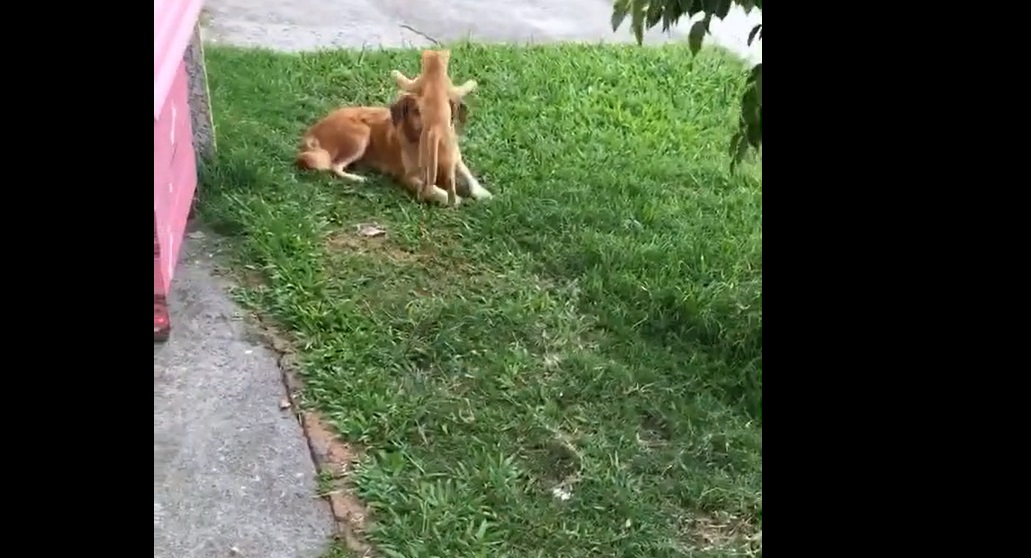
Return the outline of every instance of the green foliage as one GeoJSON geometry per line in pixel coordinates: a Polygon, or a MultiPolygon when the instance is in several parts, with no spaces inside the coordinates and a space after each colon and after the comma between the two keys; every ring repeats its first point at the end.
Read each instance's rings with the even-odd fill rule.
{"type": "MultiPolygon", "coordinates": [[[[692,54],[697,54],[701,47],[704,36],[709,30],[710,22],[714,16],[722,20],[728,14],[732,4],[738,4],[748,13],[753,9],[762,10],[762,0],[615,0],[611,21],[613,30],[618,29],[629,16],[631,29],[638,43],[642,43],[644,30],[652,28],[661,22],[663,31],[667,31],[685,15],[691,18],[700,13],[704,14],[703,18],[692,25],[688,35],[688,41],[692,54]]],[[[732,138],[730,147],[732,166],[742,159],[750,147],[759,150],[762,143],[762,63],[758,63],[750,70],[746,87],[741,99],[741,110],[738,131],[732,138]]],[[[747,42],[750,46],[753,41],[762,39],[762,24],[756,24],[749,34],[747,42]]]]}

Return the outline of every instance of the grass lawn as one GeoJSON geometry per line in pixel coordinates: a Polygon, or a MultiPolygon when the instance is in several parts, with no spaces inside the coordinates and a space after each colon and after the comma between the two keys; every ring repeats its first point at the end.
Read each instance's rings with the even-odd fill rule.
{"type": "Polygon", "coordinates": [[[296,56],[209,46],[207,52],[220,152],[203,173],[201,217],[217,230],[234,237],[237,269],[258,276],[238,293],[245,303],[277,321],[299,346],[308,402],[367,452],[354,478],[358,494],[373,510],[367,537],[383,556],[418,558],[723,556],[761,554],[762,502],[762,214],[761,163],[752,162],[730,175],[727,152],[746,70],[733,57],[716,50],[703,51],[692,65],[686,46],[541,46],[529,48],[464,45],[453,47],[453,80],[478,79],[462,147],[467,164],[496,198],[452,210],[420,205],[384,178],[361,185],[294,170],[298,139],[306,127],[338,104],[384,104],[395,96],[389,69],[417,75],[417,51],[329,52],[296,56]],[[355,233],[360,223],[374,223],[389,231],[385,237],[365,238],[355,233]]]}

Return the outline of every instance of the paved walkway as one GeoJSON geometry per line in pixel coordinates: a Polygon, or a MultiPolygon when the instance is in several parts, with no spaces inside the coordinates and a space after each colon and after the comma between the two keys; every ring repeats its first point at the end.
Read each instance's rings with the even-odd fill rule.
{"type": "MultiPolygon", "coordinates": [[[[208,19],[206,40],[246,46],[260,46],[289,51],[309,50],[319,48],[377,46],[426,46],[431,44],[422,34],[440,41],[470,39],[489,42],[632,41],[632,35],[627,28],[611,32],[611,0],[522,0],[515,2],[494,2],[485,0],[336,0],[330,2],[311,0],[276,1],[268,0],[207,0],[205,4],[208,19]]],[[[712,22],[710,40],[756,61],[761,61],[761,42],[747,48],[746,38],[753,25],[762,21],[758,11],[747,15],[736,6],[725,20],[712,22]]],[[[669,37],[657,30],[646,34],[646,43],[686,39],[691,22],[682,21],[669,37]]]]}
{"type": "Polygon", "coordinates": [[[279,409],[285,390],[275,355],[248,333],[243,314],[226,295],[227,283],[216,276],[214,262],[218,256],[214,242],[195,233],[187,239],[174,279],[171,303],[173,333],[167,344],[154,350],[154,558],[313,558],[320,555],[333,533],[334,524],[327,503],[316,497],[315,470],[300,426],[290,411],[279,409]]]}
{"type": "MultiPolygon", "coordinates": [[[[213,275],[215,250],[209,238],[187,238],[176,275],[170,302],[174,329],[169,343],[155,352],[155,558],[316,558],[324,552],[334,527],[327,505],[315,495],[314,469],[299,424],[279,406],[285,393],[274,355],[248,337],[241,313],[226,296],[227,284],[213,275]]],[[[610,31],[610,0],[526,0],[504,3],[482,0],[206,0],[204,37],[209,41],[294,51],[327,47],[396,46],[424,46],[430,44],[420,32],[442,41],[468,37],[479,41],[630,41],[629,30],[610,31]]],[[[736,11],[726,21],[713,23],[710,40],[761,62],[761,43],[747,50],[744,39],[759,16],[736,11]]],[[[689,21],[674,29],[672,40],[686,40],[689,21]]],[[[654,31],[645,38],[648,43],[671,39],[654,31]]]]}

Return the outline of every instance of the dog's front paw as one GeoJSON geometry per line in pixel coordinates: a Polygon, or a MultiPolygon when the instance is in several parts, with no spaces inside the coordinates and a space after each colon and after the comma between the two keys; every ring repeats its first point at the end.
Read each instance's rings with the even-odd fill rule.
{"type": "Polygon", "coordinates": [[[462,203],[463,199],[459,196],[456,195],[453,200],[449,199],[445,191],[443,196],[437,200],[441,205],[447,208],[456,208],[462,203]]]}
{"type": "MultiPolygon", "coordinates": [[[[450,205],[447,191],[438,187],[434,186],[432,188],[427,190],[421,198],[421,201],[428,202],[446,207],[450,205]]],[[[459,198],[456,195],[456,206],[459,198]]]]}
{"type": "Polygon", "coordinates": [[[470,184],[469,190],[470,197],[478,201],[485,200],[492,198],[493,194],[477,182],[477,183],[470,184]]]}

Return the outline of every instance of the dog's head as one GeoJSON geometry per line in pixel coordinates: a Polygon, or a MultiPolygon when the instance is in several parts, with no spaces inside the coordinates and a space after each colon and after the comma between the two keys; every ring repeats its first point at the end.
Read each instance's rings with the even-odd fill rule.
{"type": "MultiPolygon", "coordinates": [[[[412,142],[417,142],[422,132],[421,112],[418,98],[411,94],[404,94],[390,106],[391,119],[394,126],[400,129],[405,138],[412,142]]],[[[457,129],[461,129],[466,123],[468,115],[468,106],[462,101],[451,100],[452,123],[457,129]]]]}

